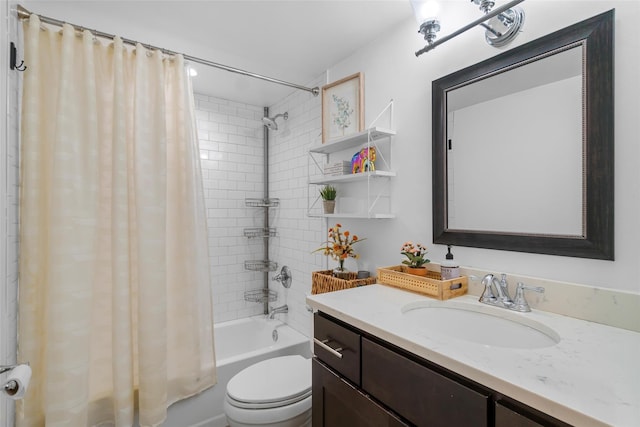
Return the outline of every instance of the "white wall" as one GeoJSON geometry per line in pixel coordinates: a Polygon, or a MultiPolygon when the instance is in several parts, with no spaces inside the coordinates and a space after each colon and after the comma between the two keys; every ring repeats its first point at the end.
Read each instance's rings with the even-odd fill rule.
{"type": "MultiPolygon", "coordinates": [[[[394,166],[399,172],[393,183],[393,205],[398,218],[388,221],[342,221],[344,225],[369,239],[361,248],[363,257],[376,267],[400,262],[399,248],[402,242],[409,239],[427,244],[431,260],[442,260],[447,249],[441,245],[432,245],[431,160],[431,82],[440,77],[495,55],[501,51],[485,44],[482,29],[473,29],[417,58],[412,54],[423,45],[416,32],[415,21],[408,20],[393,32],[385,34],[330,69],[330,82],[361,70],[365,76],[365,106],[366,122],[373,119],[389,98],[395,99],[397,136],[393,158],[394,166]]],[[[635,28],[640,16],[640,1],[544,1],[530,0],[522,4],[527,15],[524,30],[507,49],[527,42],[612,8],[616,8],[615,41],[615,262],[472,248],[455,247],[453,252],[461,265],[501,272],[509,272],[549,279],[635,292],[640,292],[640,245],[640,205],[639,122],[638,117],[640,94],[639,81],[640,41],[635,28]]],[[[442,20],[456,20],[443,11],[442,20]]],[[[498,201],[493,201],[494,208],[499,209],[498,201]]]]}

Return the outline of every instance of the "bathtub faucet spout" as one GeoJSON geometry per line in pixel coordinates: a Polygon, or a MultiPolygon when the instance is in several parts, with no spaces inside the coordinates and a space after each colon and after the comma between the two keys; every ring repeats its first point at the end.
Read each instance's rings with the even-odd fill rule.
{"type": "Polygon", "coordinates": [[[274,319],[275,314],[280,313],[288,313],[288,307],[286,304],[279,307],[271,307],[270,311],[269,312],[269,319],[274,319]]]}

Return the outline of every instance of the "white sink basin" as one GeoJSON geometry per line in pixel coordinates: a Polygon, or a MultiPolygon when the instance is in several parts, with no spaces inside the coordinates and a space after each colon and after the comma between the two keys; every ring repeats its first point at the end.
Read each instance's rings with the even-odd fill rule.
{"type": "Polygon", "coordinates": [[[540,322],[527,318],[527,313],[517,313],[501,308],[454,301],[418,301],[405,305],[402,309],[403,316],[410,321],[410,326],[413,331],[431,335],[438,335],[495,347],[531,349],[552,346],[560,342],[561,338],[555,331],[540,322]]]}

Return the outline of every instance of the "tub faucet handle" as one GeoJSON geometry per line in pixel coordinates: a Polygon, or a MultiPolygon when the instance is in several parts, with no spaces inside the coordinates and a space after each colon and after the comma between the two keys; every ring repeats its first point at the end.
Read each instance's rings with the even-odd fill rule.
{"type": "Polygon", "coordinates": [[[274,282],[275,281],[279,281],[285,288],[289,288],[291,287],[292,279],[292,275],[290,270],[288,266],[284,265],[281,270],[280,273],[273,277],[274,282]]]}

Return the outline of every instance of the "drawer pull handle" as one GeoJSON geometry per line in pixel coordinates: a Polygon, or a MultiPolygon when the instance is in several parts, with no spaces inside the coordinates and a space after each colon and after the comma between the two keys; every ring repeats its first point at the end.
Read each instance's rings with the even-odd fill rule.
{"type": "Polygon", "coordinates": [[[331,340],[322,340],[322,341],[314,337],[314,342],[322,348],[326,350],[338,358],[342,359],[343,355],[339,352],[343,350],[342,347],[335,349],[332,348],[326,344],[326,343],[330,341],[331,340]]]}

